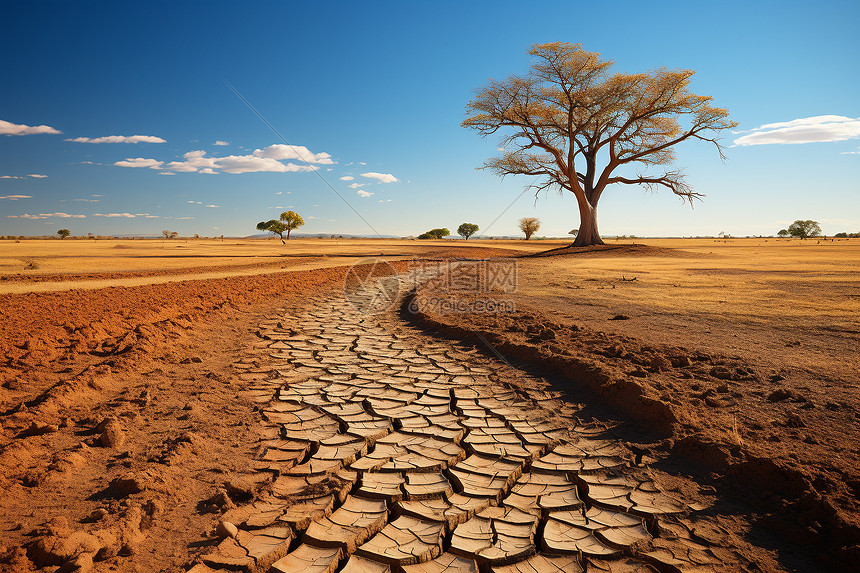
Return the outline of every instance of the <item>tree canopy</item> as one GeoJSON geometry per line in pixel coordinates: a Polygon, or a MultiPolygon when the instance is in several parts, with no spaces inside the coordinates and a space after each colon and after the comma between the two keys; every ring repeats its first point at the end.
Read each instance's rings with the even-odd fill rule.
{"type": "Polygon", "coordinates": [[[458,234],[462,236],[467,240],[471,236],[479,230],[479,226],[477,224],[469,223],[462,223],[457,230],[458,234]]]}
{"type": "Polygon", "coordinates": [[[530,217],[526,217],[519,220],[519,228],[525,235],[526,240],[529,240],[532,235],[538,231],[541,225],[539,218],[530,217]]]}
{"type": "Polygon", "coordinates": [[[788,227],[787,231],[789,235],[803,239],[809,237],[821,236],[822,231],[818,222],[811,220],[796,220],[788,227]]]}
{"type": "Polygon", "coordinates": [[[440,239],[446,236],[450,236],[450,231],[446,228],[436,228],[428,231],[418,236],[418,239],[440,239]]]}
{"type": "Polygon", "coordinates": [[[688,88],[693,71],[660,69],[640,74],[611,73],[612,61],[602,60],[599,53],[584,51],[580,44],[555,43],[533,45],[528,53],[536,59],[524,75],[513,75],[501,81],[490,80],[467,105],[467,116],[461,125],[476,130],[484,136],[503,131],[502,155],[486,161],[482,167],[501,175],[529,175],[537,178],[532,186],[537,192],[553,189],[572,192],[577,200],[580,217],[579,231],[573,246],[603,244],[597,228],[596,210],[599,199],[607,187],[614,184],[644,185],[649,188],[664,187],[690,203],[700,196],[686,182],[680,170],[667,169],[653,174],[643,173],[653,167],[670,165],[674,159],[674,146],[686,140],[698,140],[712,143],[724,158],[716,133],[738,125],[729,120],[727,110],[711,106],[712,98],[691,93],[688,88]]]}
{"type": "Polygon", "coordinates": [[[71,235],[70,230],[66,229],[61,229],[57,231],[57,233],[61,239],[65,239],[67,237],[71,235]]]}

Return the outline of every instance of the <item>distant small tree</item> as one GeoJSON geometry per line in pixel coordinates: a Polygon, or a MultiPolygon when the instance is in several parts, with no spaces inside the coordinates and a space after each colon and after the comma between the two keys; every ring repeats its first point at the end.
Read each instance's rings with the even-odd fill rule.
{"type": "Polygon", "coordinates": [[[175,231],[172,231],[169,236],[170,239],[174,239],[178,237],[179,235],[179,233],[175,231]]]}
{"type": "Polygon", "coordinates": [[[784,238],[789,236],[790,234],[788,230],[784,229],[781,229],[777,234],[778,237],[780,237],[784,238]]]}
{"type": "Polygon", "coordinates": [[[61,229],[57,231],[57,233],[61,239],[65,239],[66,237],[70,236],[70,230],[66,229],[61,229]]]}
{"type": "Polygon", "coordinates": [[[848,238],[848,233],[844,232],[839,232],[834,235],[834,238],[848,238]]]}
{"type": "Polygon", "coordinates": [[[539,218],[530,217],[526,217],[519,220],[519,226],[520,229],[525,235],[526,240],[529,240],[539,229],[541,224],[539,218]]]}
{"type": "Polygon", "coordinates": [[[822,231],[818,222],[811,220],[797,220],[789,226],[787,230],[790,235],[802,239],[810,237],[820,236],[822,231]]]}
{"type": "Polygon", "coordinates": [[[279,220],[273,219],[272,220],[259,222],[256,226],[257,230],[270,232],[279,236],[282,242],[285,243],[283,233],[287,232],[286,228],[279,220]]]}
{"type": "Polygon", "coordinates": [[[575,238],[578,234],[579,230],[577,229],[573,229],[567,233],[571,235],[575,238]]]}
{"type": "Polygon", "coordinates": [[[446,228],[436,228],[430,230],[418,236],[419,239],[440,239],[450,235],[450,231],[446,228]]]}
{"type": "Polygon", "coordinates": [[[479,230],[478,224],[468,223],[463,223],[458,227],[457,231],[459,235],[463,236],[466,241],[467,239],[479,230]]]}

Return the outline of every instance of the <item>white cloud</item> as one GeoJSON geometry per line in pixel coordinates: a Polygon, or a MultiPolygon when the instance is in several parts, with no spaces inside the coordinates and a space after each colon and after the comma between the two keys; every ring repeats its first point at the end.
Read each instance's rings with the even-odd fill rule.
{"type": "Polygon", "coordinates": [[[98,202],[101,200],[97,199],[90,199],[83,198],[79,199],[73,199],[73,201],[84,202],[98,202]]]}
{"type": "Polygon", "coordinates": [[[0,196],[0,200],[4,199],[9,200],[16,200],[32,198],[32,196],[22,195],[8,195],[6,196],[0,196]]]}
{"type": "MultiPolygon", "coordinates": [[[[856,155],[860,155],[860,150],[856,151],[844,152],[841,152],[841,154],[856,155]]],[[[859,147],[858,149],[860,149],[859,147]]]]}
{"type": "Polygon", "coordinates": [[[218,140],[215,141],[213,145],[218,146],[228,146],[229,144],[229,142],[218,140]]]}
{"type": "Polygon", "coordinates": [[[195,217],[187,216],[185,217],[178,217],[175,219],[180,220],[190,220],[195,219],[195,217]]]}
{"type": "Polygon", "coordinates": [[[205,205],[205,207],[210,208],[220,208],[220,206],[212,204],[207,204],[209,205],[205,205]]]}
{"type": "Polygon", "coordinates": [[[823,115],[782,122],[765,124],[748,131],[735,133],[748,133],[733,141],[734,145],[745,146],[773,144],[797,144],[823,142],[841,141],[860,137],[860,118],[854,118],[832,115],[823,115]]]}
{"type": "Polygon", "coordinates": [[[52,127],[46,125],[32,126],[21,124],[16,124],[6,121],[0,120],[0,135],[21,135],[44,134],[60,134],[62,132],[52,127]]]}
{"type": "Polygon", "coordinates": [[[345,176],[338,178],[343,181],[349,181],[354,180],[354,177],[350,176],[345,176]]]}
{"type": "Polygon", "coordinates": [[[28,174],[28,177],[37,178],[45,178],[49,177],[47,175],[39,174],[28,174]]]}
{"type": "Polygon", "coordinates": [[[359,165],[367,165],[367,163],[365,162],[359,162],[359,165]]]}
{"type": "Polygon", "coordinates": [[[45,178],[49,177],[47,175],[35,174],[29,174],[25,177],[26,176],[14,176],[6,175],[0,176],[0,179],[25,179],[26,177],[37,178],[45,178]]]}
{"type": "Polygon", "coordinates": [[[153,159],[141,158],[127,158],[123,161],[118,161],[113,164],[117,166],[133,168],[144,168],[161,169],[164,162],[153,159]]]}
{"type": "Polygon", "coordinates": [[[325,164],[334,164],[330,154],[324,152],[315,154],[303,146],[278,144],[274,144],[262,149],[257,149],[253,152],[253,156],[278,160],[300,160],[308,163],[325,164]]]}
{"type": "Polygon", "coordinates": [[[203,202],[190,200],[186,202],[190,204],[203,204],[201,203],[203,202]]]}
{"type": "Polygon", "coordinates": [[[368,197],[374,195],[374,193],[359,189],[355,192],[361,197],[368,197]]]}
{"type": "Polygon", "coordinates": [[[285,164],[273,158],[254,155],[232,155],[224,157],[208,157],[205,151],[201,150],[189,151],[183,155],[183,161],[174,161],[167,163],[155,159],[137,158],[128,158],[123,161],[117,161],[114,165],[125,167],[148,167],[154,169],[164,169],[173,172],[195,172],[205,174],[215,174],[222,172],[233,174],[256,172],[300,172],[315,171],[318,167],[289,163],[285,164]]]}
{"type": "Polygon", "coordinates": [[[111,218],[134,218],[137,216],[126,212],[124,213],[106,213],[108,214],[95,213],[94,216],[104,217],[111,218]]]}
{"type": "Polygon", "coordinates": [[[215,157],[206,157],[206,151],[190,151],[183,156],[185,161],[168,163],[164,168],[182,172],[197,172],[209,174],[215,174],[217,169],[228,173],[235,174],[253,172],[289,172],[312,171],[314,167],[301,166],[293,164],[284,164],[271,158],[248,155],[239,156],[233,155],[219,158],[215,157]]]}
{"type": "Polygon", "coordinates": [[[69,214],[62,212],[56,212],[54,213],[40,213],[37,215],[33,214],[11,215],[6,216],[9,218],[36,219],[44,219],[52,217],[61,218],[75,218],[77,219],[86,218],[86,215],[69,214]]]}
{"type": "Polygon", "coordinates": [[[25,177],[20,176],[16,176],[4,175],[2,176],[0,176],[0,179],[22,179],[25,177]]]}
{"type": "Polygon", "coordinates": [[[362,173],[361,176],[364,177],[378,180],[381,183],[389,183],[398,182],[398,179],[391,174],[386,174],[374,172],[369,172],[365,173],[362,173]]]}
{"type": "Polygon", "coordinates": [[[369,185],[365,183],[353,183],[349,185],[348,186],[348,187],[354,189],[358,189],[367,185],[369,185]]]}
{"type": "Polygon", "coordinates": [[[157,136],[138,135],[126,136],[113,135],[115,136],[106,136],[94,138],[82,137],[67,139],[64,141],[84,143],[91,143],[95,144],[104,143],[164,143],[167,141],[157,136]]]}

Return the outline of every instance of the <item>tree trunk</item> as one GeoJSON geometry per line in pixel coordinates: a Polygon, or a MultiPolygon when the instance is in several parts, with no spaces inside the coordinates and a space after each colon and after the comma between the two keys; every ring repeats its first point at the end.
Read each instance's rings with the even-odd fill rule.
{"type": "Polygon", "coordinates": [[[580,221],[580,227],[576,238],[571,246],[578,247],[582,246],[601,245],[605,245],[599,234],[596,217],[596,206],[592,206],[586,201],[579,203],[580,221]]]}
{"type": "Polygon", "coordinates": [[[291,229],[287,229],[287,240],[289,240],[290,236],[291,229]]]}

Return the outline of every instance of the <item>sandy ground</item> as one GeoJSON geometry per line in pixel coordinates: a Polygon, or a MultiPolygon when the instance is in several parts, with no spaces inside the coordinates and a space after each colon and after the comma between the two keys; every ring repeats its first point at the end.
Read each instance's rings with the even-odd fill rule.
{"type": "MultiPolygon", "coordinates": [[[[16,572],[54,563],[38,541],[101,532],[105,546],[97,569],[179,570],[187,564],[188,546],[210,536],[218,503],[225,503],[224,490],[251,451],[254,403],[241,393],[246,383],[229,367],[240,349],[255,340],[249,329],[276,305],[300,308],[309,295],[342,289],[345,268],[306,269],[331,264],[335,255],[353,261],[383,253],[405,271],[412,257],[510,257],[562,246],[561,242],[489,241],[454,242],[301,240],[285,246],[275,241],[189,241],[186,247],[167,241],[66,241],[0,242],[0,285],[25,287],[28,292],[0,295],[0,482],[0,564],[16,572]],[[58,288],[71,281],[111,287],[63,292],[31,292],[42,284],[58,288]],[[140,486],[143,492],[130,497],[123,491],[140,486]]],[[[582,385],[570,388],[572,401],[592,401],[597,413],[648,431],[628,440],[644,454],[666,462],[685,458],[677,472],[703,472],[721,495],[747,497],[762,508],[757,517],[787,543],[824,557],[856,558],[860,454],[857,382],[859,242],[766,241],[637,241],[637,245],[607,251],[518,260],[517,313],[502,317],[481,315],[436,317],[440,329],[453,326],[458,337],[477,331],[513,360],[534,360],[582,385]]]]}

